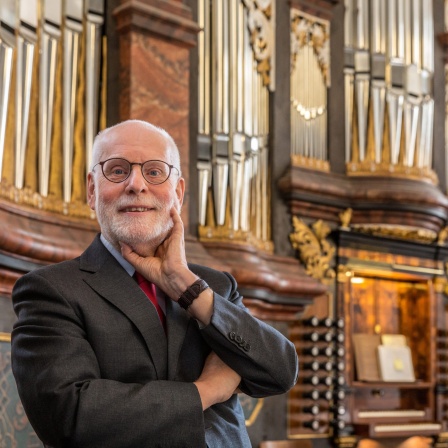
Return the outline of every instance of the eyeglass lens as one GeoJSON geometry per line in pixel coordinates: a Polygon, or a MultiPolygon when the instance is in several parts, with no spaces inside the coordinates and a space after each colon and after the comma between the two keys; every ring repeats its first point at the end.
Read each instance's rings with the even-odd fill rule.
{"type": "MultiPolygon", "coordinates": [[[[103,174],[109,181],[118,183],[122,182],[128,178],[132,169],[132,164],[127,160],[119,158],[106,160],[102,165],[103,174]]],[[[141,165],[141,169],[143,176],[149,183],[156,184],[163,183],[170,176],[170,166],[166,163],[162,161],[156,161],[150,160],[141,165]]]]}

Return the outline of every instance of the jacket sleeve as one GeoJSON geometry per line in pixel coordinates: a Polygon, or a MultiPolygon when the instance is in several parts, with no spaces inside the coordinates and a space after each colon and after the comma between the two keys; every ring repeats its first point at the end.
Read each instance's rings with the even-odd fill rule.
{"type": "MultiPolygon", "coordinates": [[[[214,291],[214,311],[210,324],[202,329],[203,336],[212,349],[231,367],[242,377],[240,388],[244,393],[253,397],[263,397],[287,392],[296,383],[298,376],[298,357],[293,343],[271,326],[252,316],[244,306],[242,302],[242,297],[237,290],[236,280],[229,274],[225,273],[229,287],[225,294],[221,295],[214,291]]],[[[219,291],[225,291],[220,286],[219,291]]]]}
{"type": "Polygon", "coordinates": [[[30,422],[43,442],[51,447],[116,448],[155,446],[162,442],[163,446],[182,447],[187,439],[194,447],[205,447],[204,424],[201,402],[197,389],[193,383],[168,381],[122,382],[102,378],[97,356],[88,340],[88,331],[83,324],[83,316],[73,308],[54,284],[38,272],[32,272],[19,279],[13,291],[14,308],[18,318],[12,333],[12,366],[20,397],[30,422]]]}

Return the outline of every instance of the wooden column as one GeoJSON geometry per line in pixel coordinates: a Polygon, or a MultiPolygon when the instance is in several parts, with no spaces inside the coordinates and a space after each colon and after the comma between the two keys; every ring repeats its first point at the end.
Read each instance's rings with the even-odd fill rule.
{"type": "MultiPolygon", "coordinates": [[[[186,180],[187,189],[183,211],[184,222],[188,223],[188,204],[190,195],[188,174],[189,170],[189,53],[191,48],[196,45],[196,37],[199,30],[196,22],[192,20],[190,9],[180,1],[168,0],[121,0],[120,4],[113,10],[118,38],[119,54],[119,121],[130,119],[140,119],[148,121],[167,130],[177,143],[181,154],[183,176],[186,180]]],[[[109,50],[109,58],[114,57],[109,50]]]]}

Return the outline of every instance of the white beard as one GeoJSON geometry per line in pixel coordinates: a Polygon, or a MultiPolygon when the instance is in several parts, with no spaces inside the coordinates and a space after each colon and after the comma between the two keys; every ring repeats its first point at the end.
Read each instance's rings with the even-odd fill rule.
{"type": "MultiPolygon", "coordinates": [[[[122,199],[113,203],[105,203],[96,199],[96,206],[97,218],[104,236],[119,250],[119,242],[125,243],[131,247],[141,255],[146,255],[142,252],[154,252],[163,241],[169,233],[173,226],[173,222],[170,216],[170,210],[175,204],[179,212],[179,207],[175,198],[168,203],[164,203],[156,198],[152,197],[149,201],[147,199],[145,205],[156,209],[150,212],[144,212],[150,216],[145,217],[131,216],[117,211],[127,206],[134,205],[131,201],[122,199]]],[[[143,205],[140,200],[138,205],[143,205]]]]}

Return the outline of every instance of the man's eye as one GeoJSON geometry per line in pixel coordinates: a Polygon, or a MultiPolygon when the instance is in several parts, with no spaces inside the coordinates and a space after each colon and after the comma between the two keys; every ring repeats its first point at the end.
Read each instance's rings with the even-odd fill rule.
{"type": "Polygon", "coordinates": [[[116,169],[112,170],[112,173],[117,175],[121,175],[125,173],[125,170],[122,168],[114,168],[116,169]]]}
{"type": "Polygon", "coordinates": [[[151,177],[157,177],[161,175],[162,174],[160,170],[156,169],[151,169],[147,171],[147,175],[151,177]]]}

